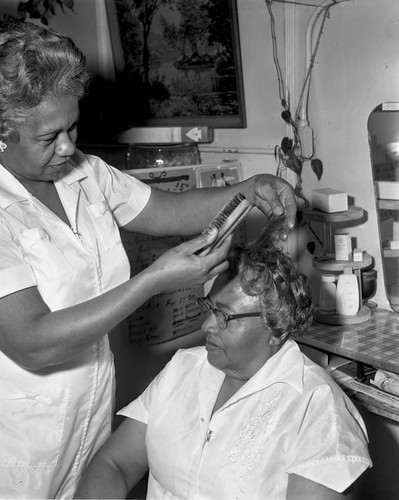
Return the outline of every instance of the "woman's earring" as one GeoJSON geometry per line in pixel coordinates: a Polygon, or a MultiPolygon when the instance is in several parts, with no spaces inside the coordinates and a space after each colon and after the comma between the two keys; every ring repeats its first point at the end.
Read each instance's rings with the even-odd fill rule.
{"type": "Polygon", "coordinates": [[[0,152],[3,153],[7,147],[7,144],[5,143],[0,139],[0,152]]]}

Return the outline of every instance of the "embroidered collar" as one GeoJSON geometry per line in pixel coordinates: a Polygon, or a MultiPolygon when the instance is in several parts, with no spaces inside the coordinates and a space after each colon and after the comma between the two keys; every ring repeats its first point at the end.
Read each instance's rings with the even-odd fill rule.
{"type": "MultiPolygon", "coordinates": [[[[292,340],[288,340],[277,353],[268,360],[230,399],[222,408],[226,408],[232,404],[254,393],[262,390],[276,383],[283,383],[288,384],[301,394],[303,391],[303,379],[304,361],[303,356],[296,342],[292,340]]],[[[207,355],[205,350],[202,359],[203,365],[198,374],[198,381],[199,394],[203,391],[208,395],[212,392],[218,393],[224,378],[224,373],[210,365],[206,359],[207,355]]]]}

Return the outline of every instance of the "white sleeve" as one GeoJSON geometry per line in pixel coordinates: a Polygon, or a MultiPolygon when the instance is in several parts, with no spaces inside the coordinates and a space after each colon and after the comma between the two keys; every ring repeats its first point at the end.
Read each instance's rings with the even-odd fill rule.
{"type": "Polygon", "coordinates": [[[0,298],[15,292],[37,285],[36,279],[30,266],[24,261],[22,253],[5,225],[0,221],[0,298]]]}
{"type": "Polygon", "coordinates": [[[85,164],[89,166],[92,175],[94,175],[97,182],[105,196],[115,219],[120,228],[135,218],[144,208],[148,202],[151,194],[151,187],[133,176],[125,173],[109,165],[100,158],[92,155],[85,155],[78,150],[75,154],[73,161],[85,170],[85,164]]]}
{"type": "Polygon", "coordinates": [[[306,407],[295,431],[289,438],[290,445],[287,460],[287,473],[293,473],[323,485],[338,492],[342,492],[350,486],[362,473],[365,469],[371,466],[371,461],[368,450],[366,429],[355,407],[347,397],[328,385],[322,385],[315,389],[306,403],[306,407]]]}

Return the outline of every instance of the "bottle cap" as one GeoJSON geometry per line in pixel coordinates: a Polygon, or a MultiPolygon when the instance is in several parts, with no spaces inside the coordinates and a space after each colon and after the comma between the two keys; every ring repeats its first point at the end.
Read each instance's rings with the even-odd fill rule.
{"type": "Polygon", "coordinates": [[[321,280],[324,282],[334,282],[335,280],[335,276],[330,274],[325,274],[321,276],[321,280]]]}

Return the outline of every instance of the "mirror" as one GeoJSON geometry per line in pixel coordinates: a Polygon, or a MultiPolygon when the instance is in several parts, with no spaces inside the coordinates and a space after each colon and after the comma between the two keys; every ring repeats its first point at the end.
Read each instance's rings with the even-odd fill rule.
{"type": "Polygon", "coordinates": [[[385,285],[387,298],[393,310],[399,313],[399,103],[383,103],[375,108],[370,114],[368,122],[368,132],[376,202],[385,285]]]}

